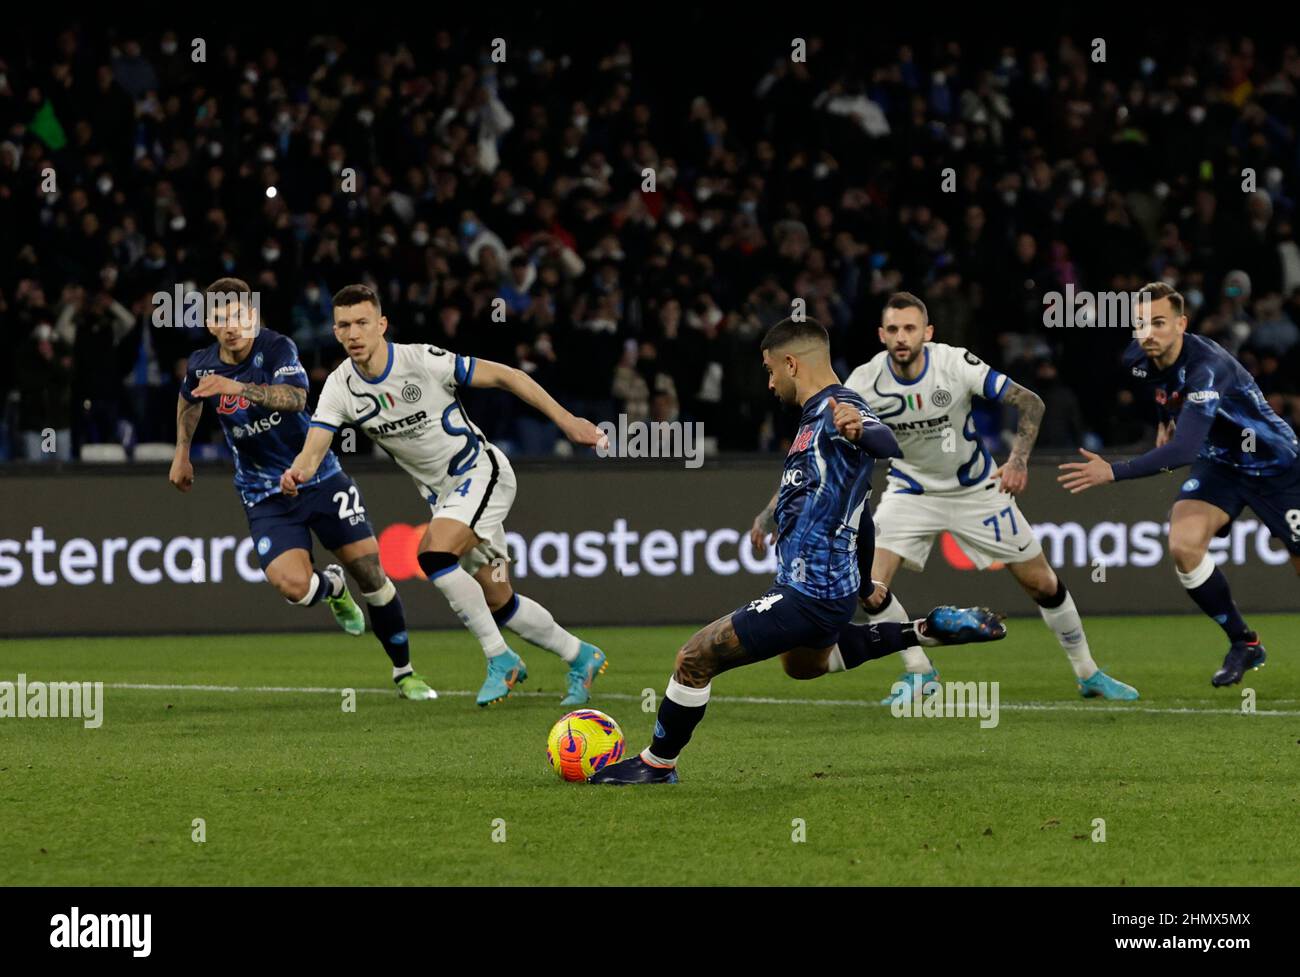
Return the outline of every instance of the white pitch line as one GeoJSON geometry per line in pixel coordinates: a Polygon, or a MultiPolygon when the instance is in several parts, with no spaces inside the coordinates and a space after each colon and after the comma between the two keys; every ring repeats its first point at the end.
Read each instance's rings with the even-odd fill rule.
{"type": "MultiPolygon", "coordinates": [[[[1120,712],[1155,714],[1199,714],[1244,715],[1239,708],[1152,707],[1122,704],[1086,703],[1027,702],[1023,703],[999,703],[999,710],[1018,711],[1120,712]]],[[[105,683],[105,688],[126,690],[244,693],[291,693],[340,695],[344,688],[264,686],[245,687],[215,685],[185,684],[105,683]]],[[[747,696],[713,696],[710,702],[758,705],[828,706],[888,708],[873,700],[761,697],[747,696]]],[[[1300,717],[1300,710],[1257,709],[1252,716],[1300,717]]],[[[598,698],[625,701],[642,701],[643,696],[623,693],[601,693],[598,698]]],[[[359,688],[349,690],[356,693],[394,695],[393,688],[359,688]]],[[[438,690],[439,697],[469,697],[477,693],[467,690],[438,690]]],[[[556,693],[520,691],[512,693],[512,697],[552,698],[556,693]]],[[[1295,702],[1291,699],[1274,701],[1295,702]]]]}

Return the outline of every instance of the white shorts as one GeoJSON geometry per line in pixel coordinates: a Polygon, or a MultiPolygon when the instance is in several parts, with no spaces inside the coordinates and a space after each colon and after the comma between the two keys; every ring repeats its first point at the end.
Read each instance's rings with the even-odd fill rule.
{"type": "Polygon", "coordinates": [[[886,491],[874,513],[876,547],[898,554],[907,568],[918,571],[923,569],[937,534],[947,531],[977,568],[984,569],[995,563],[1018,563],[1033,559],[1043,551],[1028,521],[1020,511],[1014,497],[1000,492],[994,487],[958,495],[936,496],[886,491]]]}
{"type": "Polygon", "coordinates": [[[514,501],[517,489],[515,474],[507,458],[495,447],[485,444],[474,465],[438,497],[438,502],[431,504],[431,519],[450,519],[465,524],[481,539],[480,544],[463,555],[460,560],[461,567],[472,575],[484,566],[502,561],[509,562],[504,525],[514,501]]]}

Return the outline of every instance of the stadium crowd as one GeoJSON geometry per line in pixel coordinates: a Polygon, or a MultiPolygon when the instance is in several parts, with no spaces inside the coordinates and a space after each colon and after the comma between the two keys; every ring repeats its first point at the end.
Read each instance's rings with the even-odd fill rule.
{"type": "MultiPolygon", "coordinates": [[[[967,346],[1041,393],[1048,405],[1040,447],[1135,446],[1151,433],[1117,368],[1128,330],[1046,328],[1043,296],[1066,289],[1127,291],[1161,278],[1185,293],[1193,330],[1214,338],[1244,361],[1280,414],[1300,426],[1300,256],[1294,225],[1300,154],[1300,48],[1278,44],[1264,53],[1250,39],[1189,41],[1096,62],[1086,41],[1060,37],[1035,47],[953,41],[864,52],[849,38],[807,37],[807,62],[792,62],[790,40],[774,37],[731,60],[687,70],[633,37],[593,56],[556,37],[510,43],[504,64],[492,61],[492,37],[442,30],[408,43],[318,35],[291,46],[212,39],[197,63],[194,37],[170,29],[138,35],[72,28],[33,45],[0,44],[0,335],[9,354],[0,361],[0,459],[73,458],[83,445],[172,440],[177,390],[188,352],[210,340],[203,330],[153,327],[154,295],[236,274],[259,290],[264,322],[296,340],[316,390],[342,353],[331,334],[331,293],[361,280],[381,293],[396,341],[427,342],[517,365],[593,421],[615,417],[700,420],[723,451],[777,450],[790,422],[767,392],[758,338],[800,298],[830,331],[841,376],[880,349],[874,330],[887,294],[905,288],[926,299],[940,340],[967,346]]],[[[495,442],[520,455],[552,454],[556,431],[509,399],[475,391],[470,414],[495,442]]],[[[994,448],[1010,422],[989,405],[980,426],[994,448]]],[[[208,418],[200,439],[220,440],[208,418]]]]}

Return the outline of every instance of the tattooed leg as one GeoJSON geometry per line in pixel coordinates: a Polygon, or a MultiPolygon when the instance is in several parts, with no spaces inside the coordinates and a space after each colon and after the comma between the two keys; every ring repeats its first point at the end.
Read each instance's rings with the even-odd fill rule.
{"type": "Polygon", "coordinates": [[[403,605],[395,586],[384,571],[379,558],[377,543],[372,538],[342,547],[335,552],[361,590],[363,598],[368,607],[371,629],[393,665],[395,679],[412,671],[409,643],[403,605]]]}
{"type": "Polygon", "coordinates": [[[642,755],[643,761],[658,766],[672,766],[704,715],[710,693],[711,678],[725,671],[760,660],[742,647],[729,615],[719,619],[695,634],[678,652],[674,674],[659,707],[654,737],[650,746],[642,755]]]}

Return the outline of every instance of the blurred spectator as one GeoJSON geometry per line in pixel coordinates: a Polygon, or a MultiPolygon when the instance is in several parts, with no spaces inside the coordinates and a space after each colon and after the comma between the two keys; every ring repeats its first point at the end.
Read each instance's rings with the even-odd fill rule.
{"type": "Polygon", "coordinates": [[[72,459],[71,409],[73,365],[72,350],[47,322],[35,327],[19,354],[18,378],[20,399],[19,424],[23,441],[23,457],[32,461],[60,460],[67,461],[72,459]]]}

